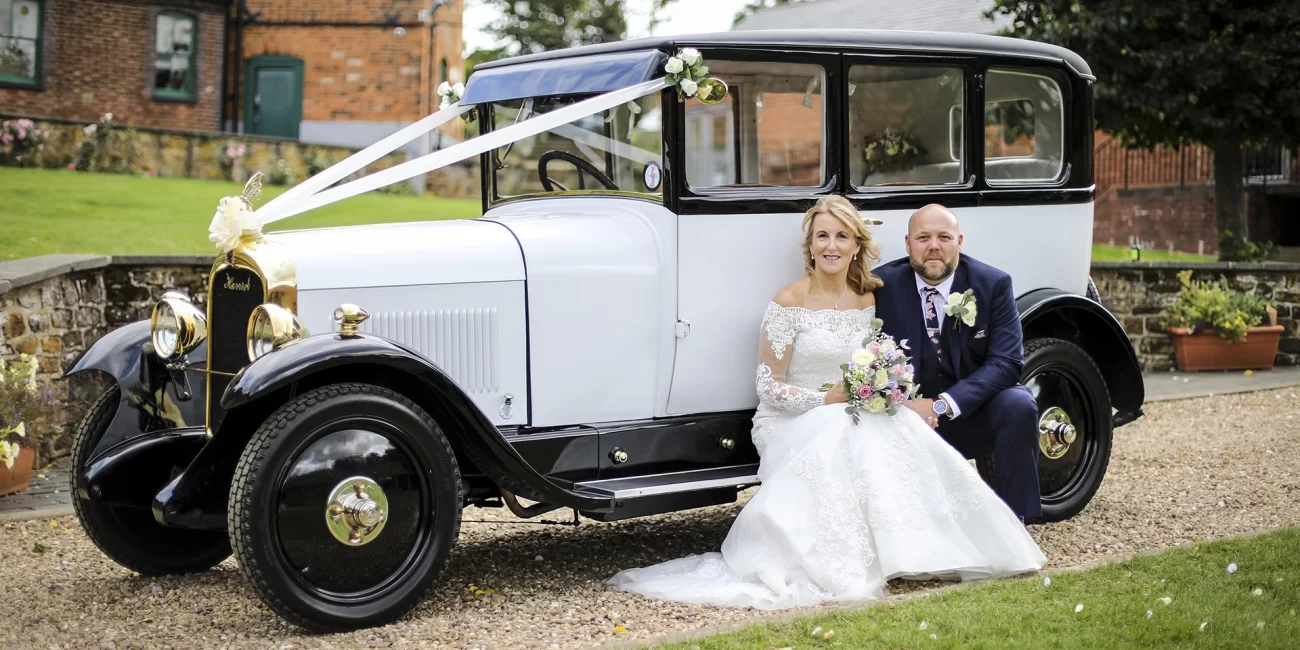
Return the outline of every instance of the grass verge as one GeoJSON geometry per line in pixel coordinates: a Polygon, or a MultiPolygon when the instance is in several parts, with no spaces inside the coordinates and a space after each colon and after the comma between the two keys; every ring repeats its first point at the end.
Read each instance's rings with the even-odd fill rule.
{"type": "Polygon", "coordinates": [[[1300,527],[1256,536],[1201,544],[1082,571],[1056,573],[1045,586],[1043,576],[973,584],[928,595],[856,610],[840,609],[825,614],[778,623],[753,625],[735,632],[659,647],[677,650],[703,650],[785,648],[1097,648],[1169,647],[1188,648],[1295,648],[1300,637],[1300,560],[1300,527]],[[822,638],[829,629],[836,633],[829,639],[822,638]],[[1235,562],[1235,574],[1226,570],[1235,562]],[[816,638],[811,631],[823,628],[816,638]]]}
{"type": "MultiPolygon", "coordinates": [[[[56,253],[117,254],[213,254],[215,250],[207,238],[209,224],[221,197],[240,194],[241,183],[0,167],[0,186],[5,188],[0,206],[0,261],[56,253]]],[[[371,192],[269,225],[267,231],[372,223],[415,221],[475,217],[482,213],[479,200],[401,196],[371,192]]],[[[285,187],[264,186],[263,203],[285,191],[285,187]]]]}

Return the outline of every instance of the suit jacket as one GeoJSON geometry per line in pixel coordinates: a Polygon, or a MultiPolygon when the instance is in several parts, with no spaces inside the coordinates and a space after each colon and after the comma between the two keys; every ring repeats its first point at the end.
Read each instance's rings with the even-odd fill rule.
{"type": "MultiPolygon", "coordinates": [[[[942,327],[949,333],[944,343],[958,381],[945,391],[957,404],[963,418],[972,414],[998,393],[1018,384],[1023,362],[1023,336],[1010,276],[1006,273],[961,253],[951,291],[957,294],[973,288],[976,302],[976,318],[973,326],[968,326],[956,317],[945,315],[942,327]]],[[[878,317],[882,319],[884,331],[896,340],[907,339],[911,357],[917,376],[921,376],[919,345],[932,345],[926,337],[922,302],[908,258],[900,258],[877,267],[874,272],[884,283],[875,292],[878,317]]],[[[941,391],[922,385],[921,390],[926,397],[934,398],[941,391]]]]}

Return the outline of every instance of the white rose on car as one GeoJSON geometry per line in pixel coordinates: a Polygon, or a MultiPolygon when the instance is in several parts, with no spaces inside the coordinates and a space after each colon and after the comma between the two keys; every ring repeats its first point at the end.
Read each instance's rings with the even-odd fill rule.
{"type": "Polygon", "coordinates": [[[258,217],[246,209],[246,205],[241,197],[223,197],[220,202],[209,229],[210,233],[209,239],[220,249],[224,252],[229,252],[239,245],[242,238],[247,235],[257,235],[261,229],[258,217]]]}
{"type": "Polygon", "coordinates": [[[698,89],[698,85],[696,82],[689,79],[683,79],[680,83],[681,90],[684,92],[687,97],[691,97],[695,95],[698,89]]]}
{"type": "Polygon", "coordinates": [[[693,66],[699,61],[701,56],[698,50],[694,48],[686,48],[680,52],[680,58],[689,66],[693,66]]]}
{"type": "Polygon", "coordinates": [[[459,101],[459,98],[463,96],[465,88],[463,83],[458,82],[452,87],[452,91],[455,96],[459,101]]]}
{"type": "Polygon", "coordinates": [[[684,70],[685,66],[682,59],[675,57],[670,57],[665,66],[666,71],[671,74],[676,74],[680,73],[684,70]]]}

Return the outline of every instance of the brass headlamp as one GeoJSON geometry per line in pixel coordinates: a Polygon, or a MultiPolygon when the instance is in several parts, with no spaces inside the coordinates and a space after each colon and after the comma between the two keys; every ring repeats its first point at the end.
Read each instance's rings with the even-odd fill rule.
{"type": "Polygon", "coordinates": [[[151,337],[155,352],[163,360],[174,361],[179,359],[203,342],[207,335],[207,323],[205,314],[193,304],[187,296],[178,292],[166,292],[154,307],[151,318],[151,337]]]}
{"type": "Polygon", "coordinates": [[[247,349],[250,361],[254,361],[278,348],[307,335],[307,330],[290,311],[274,303],[264,303],[255,308],[250,317],[247,329],[247,349]]]}

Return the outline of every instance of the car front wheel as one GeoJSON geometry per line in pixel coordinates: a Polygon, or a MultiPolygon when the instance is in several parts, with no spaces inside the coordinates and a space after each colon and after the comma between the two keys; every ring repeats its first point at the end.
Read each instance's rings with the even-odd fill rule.
{"type": "Polygon", "coordinates": [[[419,406],[393,391],[367,384],[336,384],[308,391],[285,404],[261,425],[242,453],[230,491],[228,517],[230,541],[240,565],[265,603],[287,620],[310,630],[347,630],[384,624],[399,618],[415,606],[445,568],[460,530],[461,480],[453,451],[438,425],[419,406]]]}
{"type": "MultiPolygon", "coordinates": [[[[120,397],[120,388],[114,384],[97,399],[78,425],[72,447],[71,495],[76,516],[92,542],[107,556],[122,566],[146,576],[193,573],[207,570],[221,562],[232,553],[225,532],[163,527],[154,518],[148,502],[136,507],[106,504],[80,497],[77,490],[78,476],[86,470],[92,453],[112,422],[120,397]]],[[[177,459],[176,471],[183,469],[189,458],[177,459]]],[[[155,487],[162,489],[165,480],[155,487]]]]}

